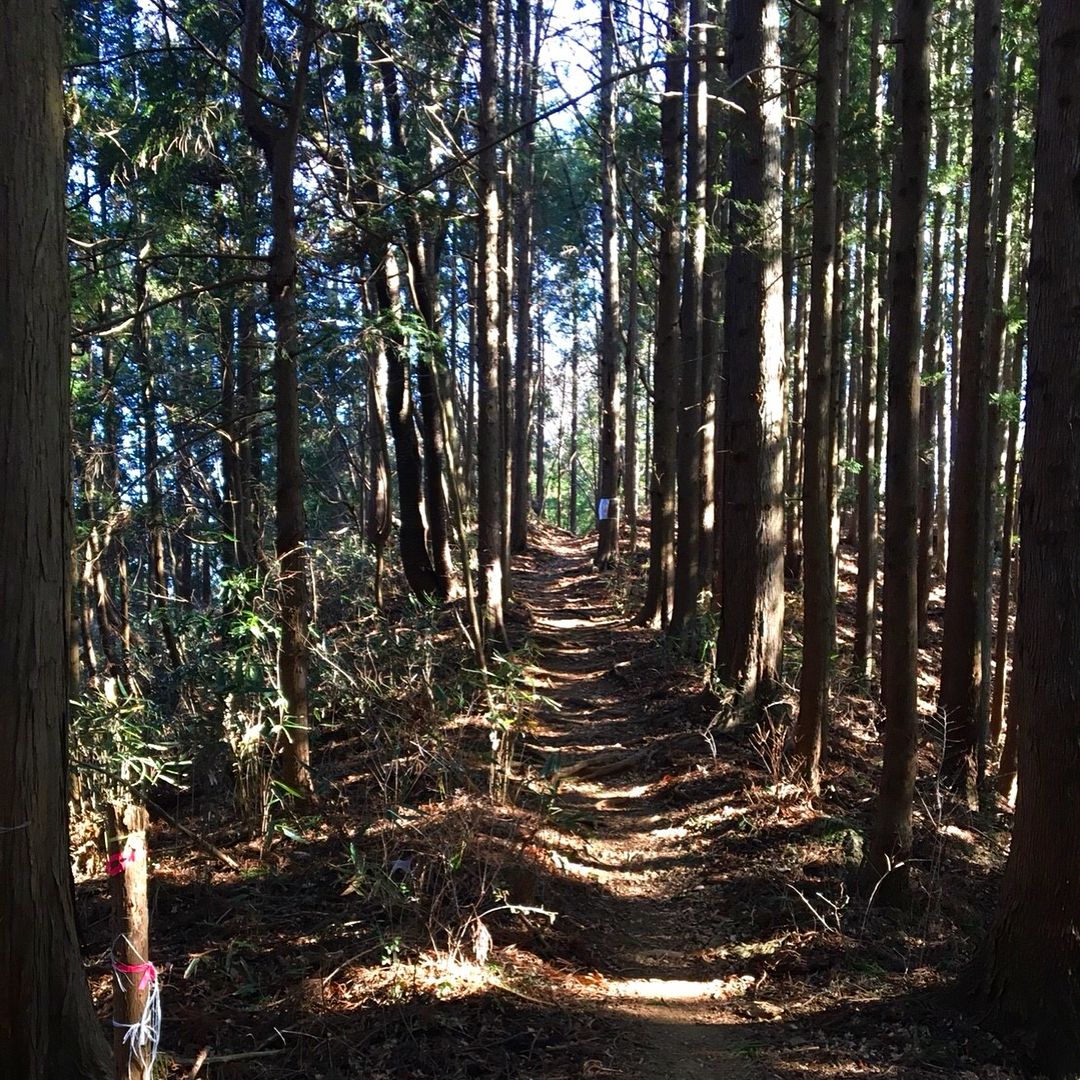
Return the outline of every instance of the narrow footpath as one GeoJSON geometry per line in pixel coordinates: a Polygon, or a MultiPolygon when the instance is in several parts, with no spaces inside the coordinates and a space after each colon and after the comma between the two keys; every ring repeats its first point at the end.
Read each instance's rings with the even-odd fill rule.
{"type": "Polygon", "coordinates": [[[708,814],[723,813],[725,783],[711,784],[709,768],[695,768],[695,760],[712,762],[710,741],[690,727],[688,708],[673,708],[659,669],[651,670],[647,658],[657,635],[637,628],[613,609],[608,583],[593,571],[589,541],[550,530],[516,566],[515,589],[532,617],[530,639],[539,654],[526,673],[540,699],[522,753],[535,789],[547,793],[551,804],[535,839],[534,858],[548,869],[524,898],[556,913],[556,923],[572,927],[559,940],[562,961],[579,969],[561,984],[561,993],[580,1000],[564,1003],[614,1019],[622,1034],[607,1062],[596,1062],[594,1075],[685,1078],[766,1076],[752,1061],[761,1036],[747,1032],[748,1021],[768,1014],[768,1007],[747,997],[758,977],[732,968],[719,923],[707,900],[719,883],[706,861],[708,814]]]}

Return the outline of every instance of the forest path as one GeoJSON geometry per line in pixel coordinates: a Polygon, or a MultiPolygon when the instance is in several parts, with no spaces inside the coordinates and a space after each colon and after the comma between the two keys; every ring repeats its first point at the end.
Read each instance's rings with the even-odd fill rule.
{"type": "Polygon", "coordinates": [[[753,1062],[762,1037],[746,1030],[753,1006],[745,996],[755,977],[733,972],[717,945],[715,921],[701,903],[706,861],[700,832],[686,822],[712,802],[702,789],[707,779],[684,754],[676,767],[671,752],[692,747],[697,758],[708,752],[703,739],[685,730],[666,734],[653,706],[668,697],[647,658],[657,635],[634,626],[612,606],[611,583],[598,575],[591,564],[592,541],[546,528],[515,566],[514,590],[531,615],[531,641],[537,652],[525,675],[541,698],[525,738],[524,759],[531,765],[532,785],[550,800],[533,856],[545,868],[523,897],[558,913],[558,958],[578,969],[562,986],[567,1006],[605,1014],[624,1035],[608,1053],[606,1074],[598,1061],[593,1075],[687,1078],[728,1077],[739,1080],[767,1075],[753,1062]]]}

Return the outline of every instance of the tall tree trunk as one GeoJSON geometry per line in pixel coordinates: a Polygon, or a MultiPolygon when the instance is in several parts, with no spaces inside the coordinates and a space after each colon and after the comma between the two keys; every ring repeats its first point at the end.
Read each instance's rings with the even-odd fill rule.
{"type": "Polygon", "coordinates": [[[636,197],[632,203],[630,230],[630,244],[626,342],[624,361],[625,416],[623,496],[625,516],[629,532],[629,550],[632,557],[637,548],[637,390],[636,369],[639,346],[640,293],[639,270],[640,241],[638,218],[638,203],[636,197]]]}
{"type": "Polygon", "coordinates": [[[998,77],[1001,35],[1001,0],[974,0],[975,28],[971,177],[960,364],[958,420],[950,487],[954,495],[950,509],[950,548],[946,579],[946,598],[939,706],[946,727],[942,771],[947,783],[968,807],[977,807],[977,790],[986,737],[983,688],[982,625],[987,616],[986,501],[983,494],[988,481],[989,392],[987,351],[990,310],[992,189],[994,150],[998,127],[998,77]]]}
{"type": "Polygon", "coordinates": [[[618,197],[615,150],[616,122],[615,88],[613,80],[616,28],[614,18],[614,0],[601,0],[600,27],[601,51],[600,146],[602,251],[601,258],[601,334],[599,364],[600,372],[600,410],[599,480],[597,493],[598,542],[595,562],[599,569],[609,568],[618,557],[620,522],[620,495],[623,462],[620,429],[619,371],[621,364],[621,327],[618,238],[616,229],[618,197]]]}
{"type": "MultiPolygon", "coordinates": [[[[996,221],[994,233],[995,261],[992,290],[992,304],[988,359],[988,380],[991,398],[988,419],[988,463],[984,513],[986,517],[985,552],[986,619],[980,630],[980,643],[982,658],[982,693],[985,700],[980,703],[980,715],[986,714],[988,729],[994,736],[987,741],[996,746],[1001,724],[993,731],[992,657],[993,647],[993,631],[991,613],[993,607],[992,574],[998,489],[1001,472],[1002,440],[1000,391],[1010,386],[1009,373],[1003,371],[1009,306],[1012,282],[1012,259],[1013,195],[1015,164],[1015,136],[1014,125],[1017,102],[1017,56],[1014,52],[1006,58],[1005,88],[1002,115],[1002,140],[1000,165],[998,171],[996,221]]],[[[985,777],[985,745],[980,765],[980,778],[985,777]]]]}
{"type": "Polygon", "coordinates": [[[893,215],[889,254],[888,435],[886,467],[883,610],[883,690],[885,725],[882,772],[875,829],[862,874],[868,890],[881,902],[895,903],[906,893],[912,841],[912,805],[916,772],[918,723],[917,664],[918,660],[917,589],[918,506],[920,381],[919,372],[924,217],[927,197],[930,136],[930,28],[934,0],[897,0],[897,81],[900,146],[894,166],[891,201],[893,215]]]}
{"type": "Polygon", "coordinates": [[[813,228],[809,338],[808,343],[803,496],[804,565],[804,649],[799,711],[795,732],[799,773],[808,790],[816,794],[820,786],[820,764],[824,734],[829,712],[829,677],[834,601],[832,557],[830,416],[832,395],[831,371],[833,302],[832,297],[836,267],[837,176],[839,101],[839,0],[822,0],[819,9],[819,36],[814,137],[813,228]]]}
{"type": "Polygon", "coordinates": [[[681,363],[677,447],[677,501],[678,517],[674,607],[670,630],[679,634],[694,618],[701,586],[702,437],[701,369],[703,276],[706,240],[706,180],[708,89],[706,79],[707,19],[706,0],[689,0],[689,30],[686,159],[686,228],[680,316],[681,363]]]}
{"type": "Polygon", "coordinates": [[[547,373],[545,365],[545,336],[543,318],[543,308],[541,303],[537,317],[537,361],[536,384],[537,411],[535,453],[535,492],[533,502],[533,510],[536,517],[541,520],[545,519],[546,486],[545,463],[546,442],[545,433],[547,418],[547,373]]]}
{"type": "Polygon", "coordinates": [[[504,489],[501,470],[503,434],[500,376],[499,204],[497,184],[497,159],[495,143],[497,118],[497,28],[498,0],[481,0],[479,98],[477,196],[479,207],[477,353],[479,380],[479,419],[477,435],[478,497],[478,554],[480,578],[480,601],[485,639],[492,647],[498,638],[504,639],[502,537],[504,489]]]}
{"type": "MultiPolygon", "coordinates": [[[[803,485],[806,335],[808,298],[806,267],[796,264],[793,256],[793,286],[796,291],[792,326],[791,375],[789,381],[790,414],[788,423],[789,445],[785,490],[787,504],[785,546],[785,576],[793,582],[801,581],[802,575],[803,543],[800,493],[803,485]]],[[[788,92],[789,125],[793,130],[794,154],[792,192],[805,188],[809,167],[804,126],[800,121],[798,87],[793,83],[788,92]]],[[[804,57],[801,49],[796,52],[795,43],[801,41],[801,17],[798,9],[792,9],[788,38],[793,42],[790,64],[793,72],[804,57]]],[[[792,225],[792,244],[795,239],[795,221],[792,225]]]]}
{"type": "Polygon", "coordinates": [[[1073,530],[1080,513],[1080,428],[1075,419],[1080,393],[1080,314],[1075,301],[1080,285],[1080,215],[1061,212],[1076,205],[1076,163],[1080,158],[1080,51],[1080,7],[1069,0],[1044,0],[1040,14],[1040,87],[1036,118],[1035,193],[1030,269],[1029,348],[1020,515],[1021,547],[1012,712],[1020,741],[1018,799],[1010,854],[989,939],[975,962],[974,1007],[998,1032],[1022,1034],[1038,1068],[1056,1077],[1080,1075],[1080,849],[1080,819],[1076,805],[1076,778],[1080,773],[1077,703],[1080,699],[1080,598],[1080,549],[1073,530]]]}
{"type": "Polygon", "coordinates": [[[762,705],[780,679],[784,604],[783,418],[784,331],[781,216],[782,184],[780,150],[783,99],[781,91],[778,6],[775,0],[731,4],[729,78],[737,110],[730,151],[731,198],[734,206],[727,270],[725,336],[727,346],[721,567],[722,601],[717,647],[718,674],[745,706],[762,705]]]}
{"type": "Polygon", "coordinates": [[[1013,575],[1013,535],[1015,527],[1015,504],[1018,457],[1020,399],[1023,347],[1023,329],[1018,332],[1013,345],[1013,354],[1006,388],[1010,396],[1005,466],[1005,482],[1001,548],[1001,561],[996,620],[993,689],[991,703],[989,742],[992,748],[999,744],[1004,724],[1006,692],[1006,668],[1008,656],[1009,622],[1013,575]]]}
{"type": "Polygon", "coordinates": [[[714,3],[706,38],[706,77],[707,103],[705,220],[706,224],[706,245],[703,265],[700,385],[701,413],[700,493],[701,509],[700,575],[702,586],[712,588],[712,609],[718,611],[721,586],[719,579],[719,515],[720,505],[718,477],[723,459],[721,451],[722,441],[718,429],[721,423],[721,361],[724,344],[724,280],[726,269],[725,253],[719,239],[724,233],[725,201],[717,178],[723,175],[724,125],[722,96],[726,94],[724,53],[725,7],[723,0],[714,3]]]}
{"type": "MultiPolygon", "coordinates": [[[[511,547],[514,552],[523,551],[527,545],[529,496],[529,443],[532,426],[533,352],[532,316],[533,268],[533,209],[535,118],[537,97],[539,26],[534,45],[530,29],[530,0],[517,0],[515,14],[520,105],[520,121],[523,127],[518,140],[514,216],[516,259],[516,315],[514,393],[514,440],[511,517],[511,547]]],[[[538,3],[537,24],[542,20],[542,7],[538,3]]]]}
{"type": "MultiPolygon", "coordinates": [[[[133,362],[142,379],[141,394],[143,429],[143,465],[147,518],[147,545],[149,577],[148,606],[152,622],[156,624],[165,646],[170,665],[175,669],[181,666],[182,659],[169,614],[169,593],[166,566],[164,509],[159,475],[156,382],[150,354],[148,316],[141,315],[136,318],[132,338],[133,362]]],[[[134,295],[136,311],[144,306],[147,296],[145,251],[136,260],[134,272],[134,295]]]]}
{"type": "Polygon", "coordinates": [[[880,0],[874,0],[872,14],[868,98],[869,114],[873,119],[872,140],[866,191],[861,377],[856,455],[860,465],[857,481],[857,565],[853,665],[856,674],[866,681],[872,677],[878,557],[878,520],[875,442],[880,305],[878,292],[880,239],[881,147],[882,103],[881,98],[881,59],[882,13],[880,0]]]}
{"type": "Polygon", "coordinates": [[[372,276],[378,308],[388,325],[383,337],[387,360],[387,403],[390,428],[394,440],[400,522],[399,531],[399,547],[406,579],[415,595],[426,598],[439,596],[439,581],[428,553],[423,516],[422,467],[412,397],[409,386],[407,349],[400,326],[400,289],[398,264],[387,246],[383,243],[372,253],[372,276]]]}
{"type": "MultiPolygon", "coordinates": [[[[919,481],[919,534],[917,579],[919,639],[924,640],[927,623],[927,610],[931,581],[935,526],[935,487],[938,476],[934,459],[943,453],[945,447],[937,446],[937,395],[944,392],[945,374],[942,368],[943,352],[942,328],[944,305],[942,240],[946,207],[944,196],[940,188],[933,195],[930,257],[931,261],[927,301],[927,314],[923,340],[923,368],[919,423],[920,476],[919,481]]],[[[938,125],[935,152],[935,168],[940,170],[947,166],[950,140],[949,123],[943,119],[938,125]]],[[[951,40],[939,69],[937,83],[941,84],[952,70],[951,40]]]]}
{"type": "Polygon", "coordinates": [[[572,314],[571,363],[571,417],[568,508],[568,527],[571,534],[577,535],[577,520],[579,493],[579,430],[578,419],[579,397],[579,381],[578,374],[580,351],[579,323],[576,303],[574,303],[572,314]]]}
{"type": "MultiPolygon", "coordinates": [[[[423,454],[423,482],[427,544],[438,583],[438,595],[444,599],[454,596],[459,587],[450,549],[448,505],[446,486],[457,481],[448,464],[453,449],[446,445],[443,410],[450,410],[450,431],[456,431],[456,422],[453,418],[454,397],[445,359],[445,347],[436,293],[437,265],[434,256],[437,245],[433,237],[424,233],[418,212],[412,206],[404,213],[405,249],[413,298],[426,332],[419,354],[417,373],[423,454]]],[[[373,58],[381,73],[386,117],[393,150],[399,188],[407,190],[415,183],[409,166],[410,150],[405,137],[397,69],[389,50],[389,45],[377,22],[372,20],[369,35],[373,58]]]]}
{"type": "Polygon", "coordinates": [[[663,183],[659,227],[659,247],[653,371],[653,461],[649,476],[650,508],[650,560],[647,592],[641,622],[668,627],[674,602],[676,491],[676,447],[679,388],[678,383],[680,343],[679,306],[681,253],[682,105],[685,82],[685,38],[686,0],[668,0],[664,95],[660,104],[663,183]]]}
{"type": "Polygon", "coordinates": [[[387,350],[383,336],[379,334],[370,353],[367,385],[368,407],[369,508],[367,515],[367,538],[375,554],[374,599],[377,610],[382,611],[384,606],[383,583],[385,548],[392,526],[389,485],[389,459],[387,441],[389,364],[387,350]]]}
{"type": "Polygon", "coordinates": [[[0,517],[0,671],[0,720],[6,743],[0,767],[0,972],[0,1056],[5,1074],[24,1080],[105,1080],[115,1074],[87,988],[76,935],[68,839],[66,735],[70,692],[66,637],[69,626],[70,489],[69,416],[70,351],[65,226],[64,100],[61,80],[63,15],[60,3],[12,0],[0,7],[0,139],[5,150],[0,156],[0,251],[0,424],[4,445],[0,468],[5,511],[0,517]]]}
{"type": "Polygon", "coordinates": [[[314,1],[304,4],[302,43],[284,121],[278,124],[266,116],[258,89],[258,67],[263,29],[262,0],[248,0],[245,9],[241,70],[243,120],[253,140],[264,153],[270,177],[272,244],[266,285],[275,326],[274,375],[274,402],[277,468],[276,511],[276,550],[280,579],[278,677],[284,733],[280,746],[282,780],[289,788],[307,797],[314,791],[310,771],[307,626],[309,614],[304,504],[304,480],[301,454],[298,367],[300,347],[296,297],[297,275],[297,246],[294,174],[299,129],[314,38],[314,1]]]}

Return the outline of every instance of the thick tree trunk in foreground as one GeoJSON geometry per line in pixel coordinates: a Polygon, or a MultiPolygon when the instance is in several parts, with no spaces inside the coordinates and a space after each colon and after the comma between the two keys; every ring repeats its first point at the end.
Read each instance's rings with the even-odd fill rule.
{"type": "Polygon", "coordinates": [[[730,155],[732,214],[732,248],[728,259],[725,334],[727,352],[721,558],[722,602],[717,648],[718,673],[745,705],[762,703],[780,677],[784,599],[783,439],[782,434],[784,349],[780,147],[782,112],[778,7],[774,0],[731,5],[729,76],[737,106],[730,155]]]}
{"type": "Polygon", "coordinates": [[[1080,287],[1080,212],[1077,204],[1076,163],[1080,158],[1080,50],[1080,7],[1071,0],[1044,0],[1040,16],[1040,85],[1035,166],[1036,185],[1030,271],[1029,356],[1020,514],[1021,549],[1012,705],[1019,741],[1019,791],[1011,849],[991,934],[976,963],[974,989],[976,1012],[998,1031],[1021,1034],[1039,1066],[1054,1077],[1080,1077],[1080,835],[1075,779],[1080,775],[1080,597],[1080,549],[1072,528],[1080,516],[1080,427],[1075,420],[1080,393],[1080,313],[1075,300],[1080,287]]]}
{"type": "Polygon", "coordinates": [[[929,40],[933,0],[900,0],[897,7],[900,145],[894,168],[891,203],[893,211],[889,269],[890,320],[888,374],[889,389],[885,505],[883,616],[883,696],[886,716],[882,774],[875,831],[867,854],[864,876],[868,892],[875,891],[879,902],[897,902],[906,892],[912,837],[911,815],[915,780],[918,724],[917,705],[917,564],[920,384],[919,369],[924,217],[927,197],[930,132],[929,40]]]}
{"type": "Polygon", "coordinates": [[[676,491],[676,440],[679,391],[679,300],[681,253],[681,220],[680,215],[682,136],[682,104],[685,81],[685,27],[686,0],[669,0],[668,4],[664,94],[660,103],[663,189],[660,211],[658,268],[653,373],[653,461],[649,476],[651,532],[648,586],[641,622],[668,627],[674,600],[676,491]]]}
{"type": "Polygon", "coordinates": [[[944,718],[945,740],[942,769],[946,781],[967,806],[975,807],[985,729],[981,628],[987,616],[986,501],[983,494],[988,480],[988,428],[990,388],[987,377],[987,339],[991,285],[991,221],[994,142],[997,136],[998,84],[1001,32],[1001,0],[976,0],[971,181],[960,365],[959,407],[950,486],[952,493],[949,526],[950,547],[946,578],[946,595],[939,709],[944,718]]]}
{"type": "Polygon", "coordinates": [[[61,38],[63,19],[59,4],[12,0],[0,7],[0,144],[0,421],[5,451],[0,455],[0,480],[6,507],[0,518],[0,672],[0,724],[6,741],[0,775],[0,1072],[20,1080],[102,1080],[113,1075],[109,1053],[90,1000],[77,943],[68,844],[66,744],[69,693],[66,636],[69,625],[68,571],[70,550],[68,425],[70,364],[65,243],[61,38]]]}
{"type": "Polygon", "coordinates": [[[815,795],[820,787],[820,761],[829,708],[829,674],[834,600],[832,547],[830,422],[833,293],[836,256],[837,181],[839,102],[839,0],[821,0],[819,19],[818,76],[814,133],[813,236],[811,267],[811,300],[806,393],[803,506],[804,557],[804,650],[799,709],[795,735],[800,777],[815,795]]]}

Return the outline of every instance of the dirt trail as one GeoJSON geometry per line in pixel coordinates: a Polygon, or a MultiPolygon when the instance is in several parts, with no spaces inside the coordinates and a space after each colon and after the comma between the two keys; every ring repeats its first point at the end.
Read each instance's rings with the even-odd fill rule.
{"type": "MultiPolygon", "coordinates": [[[[722,973],[708,960],[715,928],[697,921],[701,906],[687,901],[703,890],[704,860],[698,836],[684,821],[699,804],[672,791],[650,701],[649,671],[639,660],[653,632],[638,630],[613,611],[605,584],[590,566],[591,544],[551,531],[515,568],[515,589],[532,612],[531,639],[540,654],[528,673],[543,701],[526,740],[526,756],[542,775],[548,774],[552,803],[551,824],[537,835],[557,875],[547,878],[554,896],[538,898],[558,909],[560,901],[573,905],[564,915],[577,927],[564,950],[586,970],[567,985],[582,1007],[617,1018],[627,1038],[610,1075],[679,1078],[767,1076],[750,1060],[756,1048],[745,1029],[752,976],[722,973]],[[583,780],[595,767],[610,774],[583,780]],[[660,748],[655,755],[639,753],[651,744],[660,748]],[[744,1013],[731,1011],[737,1000],[744,1013]]],[[[685,753],[677,771],[693,773],[692,761],[685,753]]],[[[680,746],[695,739],[689,734],[667,745],[680,746]]],[[[702,739],[696,756],[708,751],[702,739]]]]}

